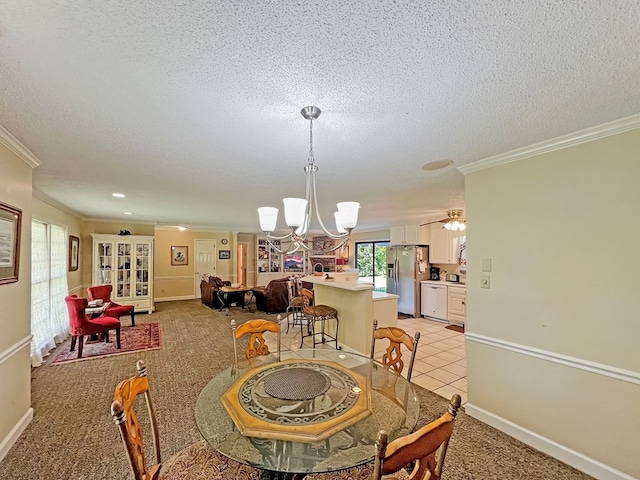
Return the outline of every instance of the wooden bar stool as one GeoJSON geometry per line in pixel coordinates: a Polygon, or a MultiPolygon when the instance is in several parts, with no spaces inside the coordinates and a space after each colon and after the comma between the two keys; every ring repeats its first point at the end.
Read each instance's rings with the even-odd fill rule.
{"type": "Polygon", "coordinates": [[[313,340],[313,348],[319,344],[324,344],[328,341],[335,342],[337,351],[341,349],[337,340],[339,325],[338,311],[335,309],[326,305],[314,305],[314,293],[305,288],[301,288],[301,293],[303,301],[303,312],[308,319],[311,326],[311,331],[310,335],[305,335],[302,331],[302,341],[307,336],[311,336],[313,340]],[[326,320],[335,319],[336,323],[335,332],[335,337],[326,332],[326,320]],[[320,332],[316,332],[316,322],[320,322],[321,326],[320,332]],[[318,334],[321,340],[316,340],[318,334]]]}

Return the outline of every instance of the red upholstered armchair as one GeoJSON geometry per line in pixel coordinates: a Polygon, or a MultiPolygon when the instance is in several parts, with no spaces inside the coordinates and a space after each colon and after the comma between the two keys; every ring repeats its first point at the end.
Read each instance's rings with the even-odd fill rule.
{"type": "Polygon", "coordinates": [[[101,333],[105,334],[105,342],[109,340],[108,332],[112,329],[116,330],[117,349],[121,349],[120,332],[120,321],[116,318],[106,316],[102,316],[92,319],[85,313],[88,303],[87,299],[78,297],[74,295],[70,295],[65,298],[69,314],[70,326],[70,332],[72,336],[70,351],[75,349],[76,342],[79,338],[78,349],[78,358],[81,358],[82,354],[85,335],[91,335],[101,333]]]}
{"type": "Polygon", "coordinates": [[[104,314],[106,316],[114,317],[118,319],[122,316],[130,315],[131,319],[131,325],[135,327],[134,311],[135,307],[132,305],[122,305],[115,303],[111,300],[112,285],[106,283],[105,285],[93,286],[87,289],[90,300],[102,300],[104,305],[108,302],[110,305],[105,309],[104,314]]]}

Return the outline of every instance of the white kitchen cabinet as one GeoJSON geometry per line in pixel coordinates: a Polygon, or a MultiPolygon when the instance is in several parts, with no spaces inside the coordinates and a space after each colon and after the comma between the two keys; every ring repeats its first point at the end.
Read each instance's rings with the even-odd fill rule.
{"type": "Polygon", "coordinates": [[[448,309],[447,318],[450,323],[460,325],[464,325],[466,316],[466,286],[456,286],[448,285],[448,309]]]}
{"type": "Polygon", "coordinates": [[[390,241],[391,245],[426,245],[429,243],[429,239],[423,234],[426,231],[420,227],[422,226],[415,224],[417,225],[411,225],[391,227],[390,230],[390,241]]]}
{"type": "Polygon", "coordinates": [[[458,242],[459,232],[452,232],[444,228],[441,223],[430,224],[429,262],[432,264],[458,264],[458,242]]]}
{"type": "Polygon", "coordinates": [[[92,285],[111,284],[113,288],[111,297],[114,302],[121,304],[134,305],[136,311],[147,311],[151,314],[154,310],[153,293],[153,236],[128,236],[93,234],[93,246],[92,285]]]}
{"type": "Polygon", "coordinates": [[[421,282],[421,312],[422,316],[447,321],[447,308],[448,294],[446,285],[439,285],[425,282],[421,282]]]}

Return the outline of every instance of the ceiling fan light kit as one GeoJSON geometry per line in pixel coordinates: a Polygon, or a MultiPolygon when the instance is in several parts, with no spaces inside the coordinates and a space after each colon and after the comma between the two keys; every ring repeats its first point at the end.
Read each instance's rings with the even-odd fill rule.
{"type": "Polygon", "coordinates": [[[313,147],[313,121],[319,117],[321,110],[314,106],[306,106],[301,111],[302,116],[310,122],[310,148],[307,164],[304,169],[306,176],[306,191],[305,198],[283,198],[285,222],[290,229],[290,233],[280,236],[272,235],[276,229],[279,209],[272,207],[262,207],[258,208],[260,227],[265,234],[268,242],[273,249],[279,253],[292,253],[302,249],[315,254],[328,254],[344,246],[349,239],[351,232],[357,223],[359,203],[350,201],[338,203],[334,217],[336,224],[337,233],[333,233],[326,228],[319,213],[316,190],[315,175],[318,169],[314,162],[313,147]],[[319,251],[308,245],[307,239],[310,229],[310,223],[314,213],[314,208],[316,217],[321,228],[325,235],[335,240],[340,240],[337,245],[319,251]],[[287,244],[286,248],[281,247],[281,240],[287,244]]]}
{"type": "Polygon", "coordinates": [[[452,231],[462,231],[466,229],[466,219],[462,218],[463,210],[451,210],[447,212],[449,220],[444,224],[443,228],[452,231]]]}

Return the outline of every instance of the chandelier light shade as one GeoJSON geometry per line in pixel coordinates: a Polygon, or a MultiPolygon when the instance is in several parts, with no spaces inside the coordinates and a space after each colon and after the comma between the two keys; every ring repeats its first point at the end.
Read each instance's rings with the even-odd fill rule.
{"type": "Polygon", "coordinates": [[[461,210],[452,210],[446,212],[449,218],[448,222],[444,224],[443,228],[453,231],[462,231],[466,229],[466,220],[461,217],[463,213],[461,210]]]}
{"type": "Polygon", "coordinates": [[[307,164],[304,169],[306,176],[306,191],[305,198],[283,198],[285,222],[291,231],[281,236],[274,235],[277,225],[278,209],[274,207],[258,207],[258,212],[261,230],[266,234],[267,240],[273,249],[280,253],[292,253],[301,249],[317,254],[327,254],[341,248],[349,239],[352,230],[357,226],[359,203],[351,201],[337,203],[337,210],[334,214],[336,225],[337,233],[333,233],[326,228],[320,216],[316,191],[315,176],[318,168],[315,164],[313,152],[313,121],[319,117],[321,110],[313,105],[301,109],[302,116],[310,122],[310,146],[307,164]],[[333,239],[338,240],[337,244],[324,250],[317,250],[312,248],[307,241],[307,237],[310,231],[311,223],[314,213],[323,234],[333,239]],[[273,240],[284,241],[285,248],[281,248],[282,243],[273,240]]]}

